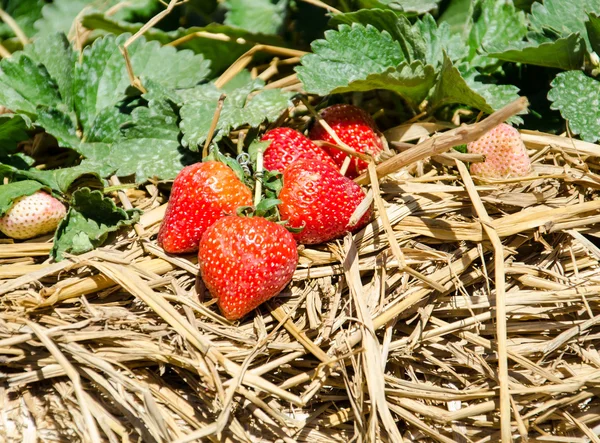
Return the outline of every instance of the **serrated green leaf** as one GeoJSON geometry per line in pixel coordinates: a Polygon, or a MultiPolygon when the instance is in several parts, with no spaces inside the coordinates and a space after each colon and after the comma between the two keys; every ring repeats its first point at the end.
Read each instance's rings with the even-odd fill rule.
{"type": "Polygon", "coordinates": [[[24,140],[26,140],[30,137],[26,131],[26,124],[20,116],[6,115],[2,115],[0,118],[0,158],[6,156],[15,152],[17,148],[17,143],[24,140]]]}
{"type": "Polygon", "coordinates": [[[524,12],[516,10],[512,2],[507,2],[492,0],[480,0],[474,4],[472,19],[472,24],[468,38],[469,48],[470,46],[469,59],[472,66],[487,66],[492,60],[485,57],[479,57],[481,51],[489,46],[505,46],[515,41],[521,40],[525,35],[527,31],[527,27],[524,12]]]}
{"type": "Polygon", "coordinates": [[[116,206],[113,200],[105,196],[100,192],[84,188],[77,191],[73,194],[67,216],[60,222],[54,237],[54,244],[50,254],[57,262],[63,259],[65,253],[80,254],[87,252],[99,246],[105,242],[109,233],[114,232],[122,227],[136,223],[139,219],[139,210],[124,210],[116,206]]]}
{"type": "Polygon", "coordinates": [[[464,78],[461,74],[458,68],[454,66],[449,58],[445,56],[439,80],[430,99],[431,107],[435,109],[448,104],[463,104],[480,110],[488,114],[493,112],[518,97],[518,88],[511,85],[502,85],[486,84],[476,80],[475,71],[470,71],[464,78]]]}
{"type": "MultiPolygon", "coordinates": [[[[192,38],[178,44],[179,49],[189,49],[197,54],[201,54],[210,64],[210,76],[216,75],[231,65],[237,58],[248,50],[256,43],[260,43],[278,46],[282,46],[283,42],[279,36],[267,35],[216,23],[212,23],[204,27],[181,28],[175,31],[167,32],[152,27],[143,34],[148,41],[158,41],[163,44],[167,44],[173,41],[205,33],[226,35],[232,39],[227,41],[201,38],[192,38]]],[[[102,14],[88,14],[83,17],[83,26],[92,29],[101,29],[114,34],[135,33],[141,29],[142,24],[134,24],[117,20],[113,17],[107,17],[102,14]]]]}
{"type": "Polygon", "coordinates": [[[324,40],[317,40],[311,44],[313,53],[303,56],[301,60],[301,66],[297,67],[296,71],[307,92],[316,94],[325,95],[338,88],[345,87],[353,81],[364,80],[370,75],[383,73],[392,67],[397,67],[404,59],[399,43],[393,40],[388,32],[381,32],[371,25],[363,26],[356,23],[351,26],[341,24],[338,31],[326,31],[324,40]]]}
{"type": "Polygon", "coordinates": [[[592,49],[596,54],[600,54],[600,14],[590,13],[588,15],[588,20],[585,24],[590,43],[592,49]]]}
{"type": "Polygon", "coordinates": [[[411,64],[404,62],[397,67],[391,68],[380,74],[372,74],[368,76],[363,80],[357,80],[344,87],[338,87],[329,93],[339,93],[355,91],[368,91],[378,89],[383,89],[393,91],[402,97],[408,103],[411,108],[416,109],[421,102],[425,99],[428,93],[435,83],[436,79],[436,73],[434,67],[430,65],[425,65],[420,62],[415,62],[411,64]]]}
{"type": "Polygon", "coordinates": [[[0,174],[11,177],[16,180],[34,180],[60,194],[69,194],[76,183],[80,185],[84,183],[89,187],[102,188],[103,184],[100,177],[97,172],[97,168],[89,165],[81,165],[52,170],[39,170],[35,168],[21,169],[7,165],[0,164],[0,174]]]}
{"type": "Polygon", "coordinates": [[[120,0],[55,0],[50,4],[45,5],[42,10],[42,18],[35,23],[35,27],[40,35],[45,35],[58,32],[69,33],[76,17],[82,13],[92,13],[99,10],[104,11],[120,3],[122,3],[114,15],[116,20],[126,20],[136,14],[147,15],[151,14],[156,8],[158,2],[155,0],[128,0],[125,3],[120,0]]]}
{"type": "Polygon", "coordinates": [[[365,26],[369,25],[374,27],[378,30],[388,32],[392,38],[399,43],[405,58],[409,61],[424,60],[427,49],[426,43],[419,33],[420,29],[415,29],[406,17],[397,15],[392,10],[372,9],[363,9],[355,12],[339,14],[334,15],[329,22],[330,26],[337,26],[343,24],[351,26],[354,23],[365,26]]]}
{"type": "MultiPolygon", "coordinates": [[[[98,39],[81,53],[81,61],[62,34],[54,34],[39,38],[23,52],[0,62],[0,104],[20,112],[27,117],[37,118],[37,124],[57,139],[62,146],[71,148],[98,164],[109,154],[109,145],[122,138],[121,127],[131,121],[129,105],[137,105],[126,95],[130,85],[124,59],[119,49],[130,35],[124,34],[117,37],[111,35],[98,39]]],[[[128,49],[134,73],[157,88],[177,90],[193,87],[208,76],[208,64],[204,59],[188,50],[178,51],[172,47],[161,47],[158,42],[146,42],[143,38],[134,42],[128,49]]]]}
{"type": "Polygon", "coordinates": [[[156,177],[160,179],[173,179],[182,168],[189,164],[200,161],[200,157],[181,147],[179,140],[178,116],[170,103],[161,98],[152,99],[150,95],[146,95],[149,100],[148,107],[137,107],[132,114],[133,119],[131,124],[123,129],[123,137],[114,143],[111,147],[108,162],[115,168],[117,176],[125,176],[135,174],[136,182],[144,182],[147,178],[156,177]]]}
{"type": "Polygon", "coordinates": [[[46,69],[36,63],[28,56],[20,52],[9,58],[4,58],[0,63],[0,104],[15,112],[31,115],[35,115],[37,106],[40,105],[54,107],[59,105],[61,100],[57,85],[51,78],[46,69]]]}
{"type": "MultiPolygon", "coordinates": [[[[126,33],[117,37],[109,36],[96,40],[93,45],[84,50],[81,63],[75,64],[73,88],[78,92],[74,98],[75,107],[86,137],[86,130],[91,129],[96,117],[101,111],[114,108],[125,98],[125,91],[130,86],[123,57],[119,49],[129,37],[126,33]]],[[[156,42],[146,42],[142,39],[137,39],[128,49],[132,66],[136,75],[144,77],[156,83],[177,89],[191,87],[205,79],[209,67],[203,58],[188,51],[177,52],[173,47],[161,46],[156,42]]],[[[114,112],[108,113],[114,118],[114,112]]],[[[103,139],[97,136],[93,140],[103,139]]]]}
{"type": "Polygon", "coordinates": [[[472,48],[475,50],[481,47],[505,45],[518,40],[525,36],[527,29],[525,14],[521,11],[517,11],[511,2],[499,2],[495,0],[480,0],[475,6],[473,13],[473,25],[469,37],[472,48]]]}
{"type": "Polygon", "coordinates": [[[55,0],[53,3],[45,5],[42,10],[42,18],[35,23],[36,30],[41,35],[51,34],[57,32],[69,33],[74,20],[79,13],[92,2],[89,0],[55,0]]]}
{"type": "MultiPolygon", "coordinates": [[[[35,33],[34,23],[42,16],[42,9],[45,4],[44,0],[6,0],[8,1],[3,1],[1,5],[5,12],[13,18],[19,27],[28,37],[32,37],[35,33]]],[[[16,36],[15,35],[12,29],[5,23],[0,23],[0,39],[4,39],[16,36]]]]}
{"type": "MultiPolygon", "coordinates": [[[[240,88],[227,93],[212,141],[217,141],[232,129],[248,124],[252,127],[256,127],[265,121],[274,121],[291,104],[290,99],[295,94],[282,91],[278,89],[260,90],[265,85],[262,80],[257,79],[240,88]],[[249,98],[249,94],[258,91],[255,95],[249,98]]],[[[180,127],[184,135],[182,141],[183,145],[195,151],[206,139],[219,98],[223,92],[210,83],[198,87],[188,92],[185,98],[185,102],[180,111],[181,120],[180,127]]]]}
{"type": "Polygon", "coordinates": [[[449,25],[450,30],[452,34],[461,35],[468,32],[469,20],[472,14],[472,7],[473,3],[472,0],[450,0],[450,1],[439,19],[439,24],[445,23],[449,25]]]}
{"type": "Polygon", "coordinates": [[[64,147],[77,148],[80,143],[80,139],[77,133],[76,121],[77,119],[74,111],[67,113],[55,108],[43,107],[38,109],[37,124],[45,129],[50,134],[56,138],[60,145],[64,147]]]}
{"type": "Polygon", "coordinates": [[[276,34],[280,32],[284,21],[288,0],[280,0],[274,3],[270,0],[226,0],[222,5],[227,9],[224,24],[229,26],[238,27],[254,33],[272,34],[276,34]]]}
{"type": "MultiPolygon", "coordinates": [[[[498,84],[484,82],[488,79],[484,77],[479,80],[478,77],[483,77],[478,75],[477,71],[473,70],[467,75],[463,75],[469,87],[474,92],[484,99],[490,110],[479,109],[488,113],[500,109],[506,105],[519,98],[519,88],[513,85],[498,84]]],[[[519,124],[523,123],[522,117],[514,116],[508,119],[509,123],[519,124]]]]}
{"type": "Polygon", "coordinates": [[[438,26],[431,15],[427,14],[421,19],[415,21],[414,28],[415,32],[423,41],[423,45],[425,49],[424,59],[427,63],[436,67],[440,66],[443,61],[443,53],[445,52],[453,62],[463,59],[468,55],[469,50],[464,41],[459,34],[452,33],[450,27],[447,23],[442,23],[438,26]]]}
{"type": "Polygon", "coordinates": [[[548,98],[552,103],[551,108],[560,111],[562,117],[569,122],[569,126],[572,132],[580,135],[582,139],[590,142],[594,142],[600,138],[600,82],[587,76],[581,71],[569,71],[558,74],[551,84],[552,88],[548,94],[548,98]]]}
{"type": "Polygon", "coordinates": [[[330,21],[330,25],[359,23],[364,26],[371,25],[381,31],[386,31],[399,43],[405,58],[409,61],[421,61],[434,66],[439,66],[443,59],[442,54],[445,50],[453,61],[464,58],[468,54],[468,49],[460,35],[451,33],[449,26],[443,22],[439,28],[431,14],[425,14],[421,19],[417,19],[413,25],[403,16],[398,16],[392,10],[370,9],[365,9],[356,12],[334,15],[330,21]]]}
{"type": "Polygon", "coordinates": [[[436,10],[441,0],[359,0],[358,3],[361,8],[388,8],[395,11],[409,15],[418,15],[436,10]]]}
{"type": "Polygon", "coordinates": [[[69,110],[72,106],[73,86],[73,67],[76,62],[77,54],[71,48],[69,42],[64,34],[50,34],[36,38],[35,43],[28,45],[24,48],[24,53],[37,63],[43,65],[57,86],[63,102],[69,110]]]}
{"type": "Polygon", "coordinates": [[[12,206],[14,201],[21,197],[31,195],[42,189],[47,189],[44,185],[36,181],[28,180],[20,181],[0,186],[0,216],[3,216],[12,206]]]}
{"type": "Polygon", "coordinates": [[[503,49],[495,47],[490,47],[488,56],[497,58],[501,60],[535,65],[566,70],[578,69],[582,67],[586,51],[584,42],[578,34],[572,34],[564,38],[559,39],[555,41],[538,44],[531,42],[517,41],[503,49]]]}
{"type": "Polygon", "coordinates": [[[587,48],[592,51],[591,43],[587,35],[586,25],[585,24],[588,18],[588,13],[600,14],[600,3],[596,0],[546,0],[542,3],[533,3],[531,10],[531,14],[529,18],[533,28],[540,32],[544,32],[544,28],[549,28],[555,31],[561,36],[566,36],[574,33],[578,33],[585,39],[587,48]]]}
{"type": "Polygon", "coordinates": [[[26,155],[26,154],[20,152],[18,153],[12,154],[5,156],[0,156],[0,180],[2,180],[6,177],[11,177],[13,168],[20,170],[26,170],[30,168],[35,162],[33,158],[26,155]]]}

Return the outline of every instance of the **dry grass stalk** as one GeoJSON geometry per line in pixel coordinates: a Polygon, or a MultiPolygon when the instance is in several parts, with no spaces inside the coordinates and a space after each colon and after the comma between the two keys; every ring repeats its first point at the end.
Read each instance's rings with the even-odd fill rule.
{"type": "Polygon", "coordinates": [[[494,249],[495,271],[494,280],[495,284],[496,312],[496,337],[498,344],[498,378],[500,389],[500,417],[502,442],[507,443],[512,441],[510,421],[511,417],[510,400],[508,384],[507,349],[506,310],[504,301],[505,291],[504,249],[499,236],[493,227],[492,222],[477,192],[474,188],[474,184],[466,167],[461,161],[456,160],[456,164],[480,221],[491,242],[494,249]]]}

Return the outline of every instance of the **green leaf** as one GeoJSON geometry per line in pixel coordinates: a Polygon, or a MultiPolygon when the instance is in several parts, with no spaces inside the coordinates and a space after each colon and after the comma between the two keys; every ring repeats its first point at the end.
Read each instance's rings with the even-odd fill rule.
{"type": "MultiPolygon", "coordinates": [[[[482,76],[478,75],[477,71],[474,70],[463,76],[471,90],[476,93],[485,100],[489,110],[478,108],[483,111],[489,113],[500,109],[511,102],[519,98],[519,88],[513,85],[498,84],[486,82],[488,79],[482,76]]],[[[523,123],[522,117],[514,116],[507,121],[515,124],[519,124],[523,123]]]]}
{"type": "MultiPolygon", "coordinates": [[[[163,44],[182,39],[187,40],[178,44],[178,48],[191,50],[197,54],[201,54],[210,64],[210,75],[214,76],[227,68],[241,55],[251,48],[254,43],[260,43],[278,46],[283,46],[283,41],[277,36],[267,35],[216,23],[212,23],[205,27],[199,27],[181,28],[175,31],[169,32],[154,28],[148,29],[143,36],[149,41],[158,41],[163,44]],[[227,35],[231,39],[226,41],[196,37],[199,33],[220,34],[227,35]]],[[[135,33],[141,29],[142,24],[134,24],[117,20],[113,17],[108,17],[102,14],[89,14],[83,17],[83,26],[92,29],[101,29],[114,34],[135,33]]]]}
{"type": "Polygon", "coordinates": [[[26,131],[26,123],[20,116],[6,115],[0,115],[0,158],[12,153],[16,151],[18,142],[29,139],[29,136],[26,131]]]}
{"type": "Polygon", "coordinates": [[[37,121],[37,125],[45,129],[47,132],[55,137],[61,146],[66,147],[78,148],[80,144],[80,139],[77,130],[76,116],[74,111],[66,113],[56,108],[43,107],[38,110],[37,121]]]}
{"type": "Polygon", "coordinates": [[[475,50],[481,47],[500,45],[505,45],[518,40],[525,36],[527,28],[524,12],[516,10],[511,2],[499,2],[495,0],[482,0],[476,4],[473,13],[473,25],[470,32],[469,39],[472,48],[475,50]]]}
{"type": "Polygon", "coordinates": [[[250,157],[250,161],[252,164],[256,164],[259,150],[264,153],[271,143],[271,141],[261,141],[258,139],[254,139],[248,148],[248,153],[250,157]]]}
{"type": "Polygon", "coordinates": [[[92,2],[89,0],[56,0],[50,4],[45,5],[42,10],[42,18],[35,23],[35,27],[40,35],[51,34],[57,32],[69,33],[74,20],[81,11],[92,2]]]}
{"type": "Polygon", "coordinates": [[[288,2],[287,0],[280,0],[274,3],[270,0],[228,0],[223,4],[228,10],[226,14],[224,24],[229,26],[238,27],[254,33],[271,34],[275,34],[279,33],[282,27],[288,2]]]}
{"type": "Polygon", "coordinates": [[[363,9],[355,12],[334,15],[329,22],[330,26],[337,26],[342,24],[349,25],[356,23],[365,26],[369,25],[374,27],[381,32],[384,31],[388,32],[393,39],[399,43],[405,58],[410,61],[419,60],[423,60],[427,50],[425,41],[419,34],[420,29],[414,29],[406,17],[397,15],[392,10],[372,9],[363,9]]]}
{"type": "Polygon", "coordinates": [[[3,216],[12,206],[14,201],[21,197],[31,195],[42,189],[47,189],[44,185],[38,182],[30,180],[15,182],[0,186],[0,216],[3,216]]]}
{"type": "Polygon", "coordinates": [[[81,186],[84,184],[89,187],[102,188],[103,184],[95,166],[87,165],[81,165],[52,170],[39,170],[35,168],[21,169],[0,163],[0,175],[11,177],[15,180],[34,180],[48,188],[60,194],[68,194],[77,186],[81,186]]]}
{"type": "MultiPolygon", "coordinates": [[[[3,2],[2,3],[2,7],[6,13],[10,15],[15,21],[19,27],[28,37],[32,37],[35,33],[34,23],[42,16],[42,8],[46,3],[42,0],[8,0],[3,2]]],[[[15,35],[11,28],[5,23],[0,23],[0,38],[4,39],[16,36],[15,35]]]]}
{"type": "MultiPolygon", "coordinates": [[[[216,128],[213,141],[217,141],[224,136],[232,129],[245,125],[256,127],[265,121],[275,121],[283,111],[291,105],[290,99],[294,94],[275,89],[263,90],[264,82],[258,79],[227,93],[216,128]],[[248,94],[258,91],[251,98],[248,94]]],[[[183,134],[182,144],[192,150],[197,150],[206,140],[217,105],[219,98],[224,91],[217,88],[213,84],[201,85],[188,92],[185,98],[185,102],[180,111],[181,120],[180,127],[183,134]]]]}
{"type": "Polygon", "coordinates": [[[363,80],[356,80],[344,87],[337,87],[329,93],[339,93],[357,91],[368,91],[378,89],[383,89],[392,91],[404,98],[411,108],[416,109],[421,102],[425,99],[429,91],[435,83],[436,79],[435,69],[430,65],[425,65],[420,62],[415,62],[409,65],[407,62],[403,62],[398,67],[389,69],[382,73],[369,75],[363,80]]]}
{"type": "Polygon", "coordinates": [[[359,0],[358,3],[361,8],[386,8],[409,15],[418,15],[436,10],[441,0],[359,0]]]}
{"type": "Polygon", "coordinates": [[[489,63],[489,59],[477,57],[481,50],[489,46],[505,46],[515,41],[521,40],[525,35],[527,31],[527,27],[524,12],[516,10],[511,2],[507,2],[494,0],[482,0],[474,4],[472,19],[472,25],[468,39],[470,50],[469,59],[472,65],[485,66],[489,63]]]}
{"type": "Polygon", "coordinates": [[[38,105],[53,107],[58,106],[61,101],[60,95],[56,84],[50,77],[47,70],[43,66],[39,65],[28,56],[22,53],[16,53],[10,58],[4,58],[0,63],[0,104],[15,112],[34,116],[38,105]]]}
{"type": "Polygon", "coordinates": [[[133,120],[129,125],[123,128],[123,137],[115,142],[111,147],[107,161],[115,168],[117,176],[125,176],[135,174],[136,182],[143,182],[147,179],[153,177],[164,180],[173,179],[183,167],[189,164],[200,161],[200,157],[181,147],[179,140],[178,116],[171,103],[161,98],[154,99],[149,95],[145,95],[149,102],[148,107],[137,107],[132,114],[133,120]]]}
{"type": "Polygon", "coordinates": [[[600,138],[600,82],[592,78],[588,77],[581,71],[569,71],[558,74],[551,84],[552,88],[548,94],[548,98],[552,103],[551,108],[560,111],[561,115],[568,121],[569,126],[573,133],[580,135],[582,139],[590,142],[594,142],[600,138]]]}
{"type": "Polygon", "coordinates": [[[282,203],[279,199],[272,198],[261,199],[255,209],[256,211],[256,215],[262,217],[267,216],[268,213],[282,203]]]}
{"type": "Polygon", "coordinates": [[[593,13],[589,13],[588,16],[589,20],[585,23],[592,50],[598,54],[600,54],[600,15],[593,13]]]}
{"type": "Polygon", "coordinates": [[[37,63],[43,65],[50,76],[56,83],[63,102],[67,105],[67,108],[71,108],[72,104],[73,86],[73,69],[76,62],[77,54],[71,49],[70,44],[65,35],[53,33],[36,38],[34,44],[27,45],[24,49],[24,53],[37,63]]]}
{"type": "MultiPolygon", "coordinates": [[[[84,50],[81,63],[75,64],[73,89],[80,92],[74,96],[75,108],[84,129],[84,138],[91,128],[97,115],[102,111],[114,108],[125,98],[125,92],[130,85],[123,57],[119,48],[130,35],[124,34],[117,37],[109,36],[96,40],[93,45],[84,50]]],[[[137,76],[142,76],[158,84],[173,88],[189,88],[204,80],[208,72],[208,65],[204,59],[188,51],[177,51],[174,47],[160,46],[158,42],[146,42],[142,39],[137,39],[128,49],[132,67],[137,76]]],[[[106,138],[98,135],[93,139],[100,140],[106,138]]]]}
{"type": "Polygon", "coordinates": [[[502,49],[498,47],[490,47],[488,56],[497,58],[506,61],[535,65],[566,70],[580,69],[583,64],[586,51],[583,39],[577,34],[572,34],[564,38],[561,38],[555,41],[538,44],[531,42],[517,41],[502,49]]]}
{"type": "Polygon", "coordinates": [[[439,20],[440,25],[444,23],[448,24],[451,32],[454,34],[460,35],[468,31],[470,25],[469,20],[472,14],[472,7],[473,3],[472,0],[451,0],[440,17],[439,20]]]}
{"type": "Polygon", "coordinates": [[[477,109],[489,114],[500,108],[514,99],[518,98],[517,87],[509,85],[502,85],[486,84],[477,80],[473,70],[469,71],[464,78],[459,71],[452,63],[452,61],[446,56],[441,70],[440,77],[432,96],[430,100],[432,108],[435,109],[448,104],[463,104],[477,109]]]}
{"type": "Polygon", "coordinates": [[[114,232],[124,226],[132,225],[139,220],[139,210],[124,210],[118,207],[111,198],[103,196],[102,192],[83,188],[73,194],[69,210],[66,216],[59,225],[55,234],[53,247],[50,254],[57,262],[63,259],[65,253],[80,254],[87,252],[103,244],[106,240],[109,233],[114,232]]]}
{"type": "MultiPolygon", "coordinates": [[[[122,138],[121,126],[131,121],[130,109],[136,105],[128,95],[130,85],[124,58],[119,49],[130,35],[124,34],[117,37],[111,35],[98,39],[81,53],[81,61],[69,45],[64,35],[54,34],[39,38],[23,52],[0,62],[0,104],[19,112],[27,118],[37,118],[37,123],[57,139],[62,146],[74,149],[84,156],[98,163],[109,154],[109,145],[122,138]]],[[[142,79],[155,87],[177,90],[194,87],[208,76],[208,61],[188,50],[178,51],[174,47],[162,46],[157,42],[146,42],[143,38],[135,41],[128,49],[133,70],[142,79]]]]}
{"type": "Polygon", "coordinates": [[[45,35],[60,32],[68,34],[76,17],[81,13],[90,13],[97,12],[99,9],[104,11],[120,3],[120,7],[114,15],[116,20],[125,20],[130,18],[137,14],[148,15],[156,8],[157,0],[127,0],[127,2],[121,2],[121,0],[55,0],[50,4],[45,5],[42,10],[42,18],[35,23],[35,27],[38,31],[40,35],[45,35]]]}
{"type": "Polygon", "coordinates": [[[217,161],[223,163],[229,167],[236,174],[240,181],[245,182],[249,182],[249,177],[244,170],[241,164],[235,159],[229,156],[223,154],[215,147],[211,149],[209,155],[205,157],[202,161],[217,161]]]}
{"type": "Polygon", "coordinates": [[[441,65],[443,61],[443,52],[447,53],[450,59],[454,62],[466,58],[469,51],[468,47],[464,43],[464,39],[458,34],[452,33],[449,25],[443,22],[438,26],[431,15],[427,14],[421,19],[416,21],[414,25],[415,32],[423,41],[423,45],[425,49],[424,59],[431,65],[437,67],[441,65]]]}
{"type": "Polygon", "coordinates": [[[338,31],[326,31],[324,40],[316,40],[311,44],[313,53],[303,56],[301,60],[301,66],[297,67],[296,71],[307,92],[316,94],[325,95],[338,88],[345,87],[353,81],[364,80],[370,75],[383,73],[392,67],[397,67],[404,59],[398,42],[394,41],[388,32],[381,32],[371,25],[363,26],[356,23],[351,26],[341,24],[338,31]]]}
{"type": "Polygon", "coordinates": [[[12,177],[12,168],[19,170],[26,170],[30,168],[36,161],[32,158],[23,153],[19,152],[18,153],[12,154],[5,156],[0,156],[0,181],[6,177],[12,177]]]}
{"type": "Polygon", "coordinates": [[[453,149],[461,153],[465,153],[464,154],[468,153],[467,146],[466,144],[460,144],[462,145],[455,146],[453,149]]]}
{"type": "Polygon", "coordinates": [[[542,3],[533,3],[531,13],[529,18],[533,29],[543,32],[545,28],[549,28],[555,31],[562,36],[566,36],[575,33],[579,33],[584,39],[589,50],[592,50],[591,43],[587,35],[586,22],[588,19],[588,13],[600,14],[600,3],[596,0],[546,0],[542,3]]]}

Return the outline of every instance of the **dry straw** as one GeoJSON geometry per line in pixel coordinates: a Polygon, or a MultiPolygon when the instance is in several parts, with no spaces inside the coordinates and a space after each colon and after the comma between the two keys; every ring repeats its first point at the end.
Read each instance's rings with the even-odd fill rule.
{"type": "MultiPolygon", "coordinates": [[[[119,232],[101,249],[57,263],[48,260],[50,242],[0,243],[0,378],[0,441],[33,441],[186,442],[190,441],[341,442],[355,441],[456,442],[536,441],[553,442],[597,442],[600,431],[600,275],[598,242],[600,146],[554,135],[523,131],[523,138],[534,161],[533,173],[524,179],[488,182],[471,176],[461,157],[447,152],[454,146],[475,139],[492,127],[526,108],[526,100],[519,100],[476,124],[461,127],[418,120],[386,132],[388,143],[399,151],[356,180],[370,190],[376,213],[365,230],[319,247],[304,247],[293,281],[282,294],[236,324],[223,319],[198,278],[194,256],[171,257],[154,244],[167,199],[151,184],[142,191],[127,189],[113,193],[116,201],[146,210],[137,227],[119,232]]],[[[288,117],[284,124],[301,127],[307,121],[288,117]]]]}

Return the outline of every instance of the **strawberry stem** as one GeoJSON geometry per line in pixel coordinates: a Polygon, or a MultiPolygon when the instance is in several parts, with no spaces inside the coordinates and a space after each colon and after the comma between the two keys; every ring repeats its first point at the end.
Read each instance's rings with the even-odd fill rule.
{"type": "Polygon", "coordinates": [[[202,154],[202,158],[208,157],[209,152],[209,147],[213,137],[219,119],[226,95],[222,93],[218,100],[217,104],[209,130],[203,149],[202,154]]]}
{"type": "Polygon", "coordinates": [[[259,146],[257,150],[256,163],[256,169],[255,174],[256,180],[254,200],[254,206],[256,207],[260,203],[262,191],[263,167],[263,149],[259,146]]]}

